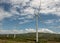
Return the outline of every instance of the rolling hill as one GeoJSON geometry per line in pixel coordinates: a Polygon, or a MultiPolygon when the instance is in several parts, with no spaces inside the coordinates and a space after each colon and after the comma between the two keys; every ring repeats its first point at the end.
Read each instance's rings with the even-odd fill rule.
{"type": "MultiPolygon", "coordinates": [[[[26,42],[31,41],[35,42],[36,40],[35,41],[36,37],[35,35],[37,34],[33,33],[26,33],[24,34],[15,34],[15,38],[14,39],[14,34],[9,34],[8,38],[7,35],[8,34],[0,34],[0,39],[4,40],[8,40],[20,42],[26,42]]],[[[56,42],[60,42],[60,34],[56,34],[48,33],[39,33],[39,42],[44,42],[42,43],[50,41],[56,42]]]]}

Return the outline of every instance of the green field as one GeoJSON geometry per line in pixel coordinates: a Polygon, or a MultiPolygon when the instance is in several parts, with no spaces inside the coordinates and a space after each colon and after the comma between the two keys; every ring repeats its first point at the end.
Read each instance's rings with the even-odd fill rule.
{"type": "MultiPolygon", "coordinates": [[[[33,33],[27,33],[25,34],[16,34],[16,35],[15,39],[13,34],[9,34],[9,37],[7,37],[7,34],[0,34],[0,43],[3,43],[1,42],[6,43],[35,43],[36,39],[35,41],[36,37],[35,35],[37,34],[33,33]]],[[[60,43],[60,34],[55,34],[43,33],[39,33],[39,43],[60,43]]]]}

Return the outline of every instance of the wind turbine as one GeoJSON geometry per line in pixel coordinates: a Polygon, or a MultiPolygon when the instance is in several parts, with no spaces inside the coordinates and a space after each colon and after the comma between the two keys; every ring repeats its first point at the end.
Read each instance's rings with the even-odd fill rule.
{"type": "Polygon", "coordinates": [[[15,39],[16,36],[15,31],[14,29],[13,31],[13,38],[15,39]]]}
{"type": "Polygon", "coordinates": [[[9,34],[7,34],[7,39],[9,36],[9,34]]]}
{"type": "Polygon", "coordinates": [[[36,43],[40,42],[38,40],[38,14],[40,14],[40,11],[41,7],[40,9],[41,5],[41,0],[40,1],[40,5],[38,11],[36,8],[34,12],[34,13],[36,17],[36,43]]]}
{"type": "Polygon", "coordinates": [[[38,43],[38,13],[37,15],[35,11],[36,19],[36,43],[38,43]]]}
{"type": "MultiPolygon", "coordinates": [[[[6,37],[9,38],[9,34],[11,33],[6,34],[6,37]]],[[[8,30],[9,32],[9,29],[8,30]]]]}

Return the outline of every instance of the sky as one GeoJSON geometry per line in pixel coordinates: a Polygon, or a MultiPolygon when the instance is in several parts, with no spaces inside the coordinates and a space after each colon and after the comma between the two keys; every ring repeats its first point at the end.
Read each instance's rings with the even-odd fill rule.
{"type": "Polygon", "coordinates": [[[0,34],[1,34],[5,33],[3,34],[7,33],[5,34],[12,33],[25,33],[32,32],[36,32],[36,15],[34,14],[38,14],[38,31],[40,32],[44,32],[55,33],[59,33],[60,35],[60,1],[58,0],[0,0],[0,34]],[[38,12],[39,10],[39,14],[38,12]]]}

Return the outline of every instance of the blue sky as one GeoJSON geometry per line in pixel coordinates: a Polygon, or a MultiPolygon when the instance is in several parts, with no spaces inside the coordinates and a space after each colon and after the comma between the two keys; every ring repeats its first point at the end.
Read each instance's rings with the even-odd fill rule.
{"type": "Polygon", "coordinates": [[[28,29],[33,30],[35,30],[36,17],[34,13],[35,10],[35,12],[39,10],[41,10],[39,11],[38,18],[38,30],[43,29],[47,29],[54,32],[58,32],[59,34],[60,30],[60,1],[59,0],[0,0],[0,30],[27,30],[25,29],[30,30],[28,29]],[[40,7],[40,9],[39,9],[39,5],[40,7]],[[41,3],[39,2],[41,1],[41,3]],[[40,5],[41,4],[41,7],[40,5]]]}

